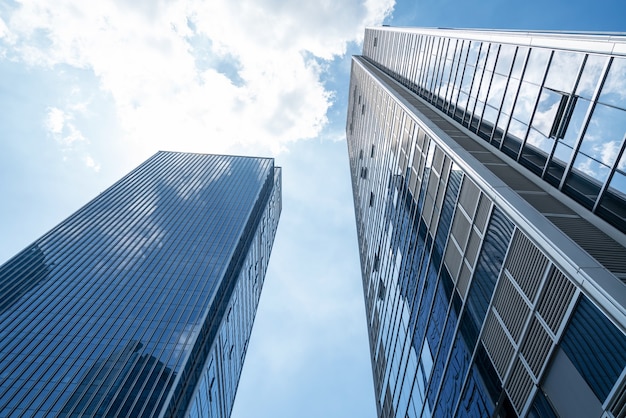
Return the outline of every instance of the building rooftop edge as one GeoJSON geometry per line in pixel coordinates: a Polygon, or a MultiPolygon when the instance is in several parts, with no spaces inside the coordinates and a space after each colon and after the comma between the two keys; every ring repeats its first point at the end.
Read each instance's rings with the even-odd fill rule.
{"type": "Polygon", "coordinates": [[[428,28],[424,27],[397,27],[383,26],[375,27],[366,27],[366,31],[384,31],[414,33],[435,36],[501,43],[532,47],[556,48],[573,51],[580,51],[619,55],[626,55],[626,32],[590,32],[531,30],[483,29],[428,28]]]}

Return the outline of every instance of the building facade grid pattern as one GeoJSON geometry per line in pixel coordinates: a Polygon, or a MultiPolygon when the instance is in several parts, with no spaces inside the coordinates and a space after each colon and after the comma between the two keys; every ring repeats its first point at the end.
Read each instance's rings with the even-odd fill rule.
{"type": "MultiPolygon", "coordinates": [[[[478,36],[470,31],[434,31],[379,29],[367,29],[362,54],[411,90],[437,107],[485,140],[622,231],[626,233],[626,158],[624,154],[626,127],[626,61],[624,49],[614,48],[614,53],[606,54],[604,47],[594,51],[583,51],[580,45],[588,46],[588,36],[574,34],[564,50],[529,44],[515,45],[516,37],[501,37],[502,41],[488,41],[498,36],[478,36]]],[[[624,44],[624,40],[614,36],[613,41],[624,44]]]]}
{"type": "MultiPolygon", "coordinates": [[[[498,414],[509,416],[573,416],[553,383],[571,372],[579,376],[581,396],[588,408],[573,411],[580,416],[590,410],[598,416],[620,404],[625,361],[614,356],[623,350],[626,339],[623,328],[607,318],[560,268],[549,248],[540,249],[500,206],[502,197],[497,195],[498,205],[477,185],[485,183],[460,167],[458,157],[409,108],[388,86],[396,82],[372,69],[366,58],[353,59],[347,126],[348,142],[377,407],[380,417],[483,416],[498,414]],[[588,343],[590,326],[615,337],[605,349],[611,359],[600,360],[588,343]],[[597,374],[609,375],[607,390],[600,392],[592,388],[597,374]],[[594,314],[579,320],[586,325],[575,326],[581,306],[592,307],[594,314]],[[565,355],[560,340],[576,339],[576,351],[565,355]],[[537,261],[534,269],[527,264],[529,256],[537,261]],[[607,373],[600,370],[607,367],[614,371],[607,373]],[[574,329],[588,329],[578,333],[574,329]]],[[[367,35],[364,50],[384,45],[379,54],[387,54],[399,67],[411,65],[400,44],[380,43],[385,28],[367,35]]],[[[393,35],[398,39],[411,37],[400,32],[393,35]]]]}
{"type": "MultiPolygon", "coordinates": [[[[181,393],[190,399],[197,390],[198,381],[220,325],[242,263],[250,251],[267,260],[280,210],[280,195],[271,192],[280,188],[280,172],[271,159],[159,152],[1,267],[0,274],[0,416],[27,416],[39,414],[65,416],[93,415],[106,416],[157,416],[169,408],[171,414],[185,412],[189,403],[181,407],[181,393]],[[255,235],[263,212],[264,233],[255,235]],[[189,374],[190,360],[198,371],[189,374]],[[269,215],[266,207],[271,199],[273,207],[269,215]],[[264,241],[252,244],[252,236],[264,241]]],[[[258,298],[255,294],[246,308],[254,312],[258,298]]],[[[250,323],[240,331],[249,335],[250,323]]],[[[259,267],[255,274],[262,275],[265,271],[259,267]]],[[[231,389],[224,395],[235,396],[231,389]]]]}

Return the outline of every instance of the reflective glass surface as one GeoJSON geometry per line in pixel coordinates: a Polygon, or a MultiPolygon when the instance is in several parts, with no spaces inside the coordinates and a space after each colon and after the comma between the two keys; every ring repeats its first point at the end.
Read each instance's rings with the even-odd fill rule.
{"type": "MultiPolygon", "coordinates": [[[[233,298],[239,294],[238,316],[245,305],[247,325],[231,331],[245,341],[249,333],[258,293],[244,297],[239,282],[251,279],[242,268],[256,262],[255,275],[259,289],[280,210],[280,172],[269,159],[159,152],[0,268],[0,410],[9,415],[31,414],[69,416],[87,415],[110,416],[154,416],[162,410],[186,411],[194,394],[200,372],[223,359],[224,352],[217,353],[209,362],[209,348],[215,347],[216,335],[229,327],[227,307],[234,305],[233,298]]],[[[221,388],[227,398],[234,396],[234,389],[221,388]]]]}
{"type": "MultiPolygon", "coordinates": [[[[624,332],[614,325],[609,335],[590,338],[572,331],[580,323],[603,330],[610,321],[602,312],[582,320],[576,300],[584,292],[555,259],[556,243],[547,243],[510,195],[498,191],[501,185],[481,174],[486,166],[511,188],[541,198],[534,184],[516,185],[507,162],[479,146],[457,124],[462,125],[565,192],[576,184],[591,210],[617,217],[624,215],[620,199],[626,195],[626,162],[622,142],[611,157],[594,143],[599,128],[590,125],[594,112],[623,111],[598,100],[612,57],[433,35],[439,30],[411,30],[384,28],[366,30],[364,57],[353,58],[347,137],[377,409],[380,417],[417,417],[558,416],[559,411],[542,392],[547,372],[559,344],[571,344],[576,352],[592,350],[589,341],[608,340],[615,359],[606,359],[611,376],[601,389],[606,393],[616,393],[625,366],[613,352],[620,351],[624,332]],[[593,183],[579,175],[585,166],[578,158],[588,158],[608,168],[606,177],[596,176],[593,183]],[[414,96],[420,96],[449,115],[450,120],[414,96]],[[368,105],[366,113],[352,112],[362,101],[368,105]],[[466,160],[466,150],[480,161],[466,160]],[[375,33],[377,46],[370,42],[375,33]],[[367,158],[370,148],[377,151],[367,158]]],[[[587,365],[577,370],[581,382],[589,373],[608,374],[599,367],[592,367],[589,353],[576,360],[587,365]]],[[[605,409],[616,399],[606,399],[605,409]]],[[[621,115],[613,123],[620,126],[621,115]]]]}
{"type": "Polygon", "coordinates": [[[417,94],[448,114],[483,139],[523,165],[535,174],[566,193],[625,233],[626,220],[623,211],[611,210],[606,206],[626,206],[626,196],[609,192],[609,182],[615,171],[615,159],[625,148],[626,117],[626,57],[539,47],[517,46],[503,43],[458,39],[412,32],[404,34],[393,30],[371,29],[366,32],[366,41],[363,54],[370,62],[417,94]],[[392,66],[398,53],[411,64],[392,66]],[[368,41],[375,31],[380,43],[375,49],[368,41]],[[412,44],[424,45],[424,54],[413,52],[412,44]],[[408,72],[406,68],[423,70],[408,72]]]}

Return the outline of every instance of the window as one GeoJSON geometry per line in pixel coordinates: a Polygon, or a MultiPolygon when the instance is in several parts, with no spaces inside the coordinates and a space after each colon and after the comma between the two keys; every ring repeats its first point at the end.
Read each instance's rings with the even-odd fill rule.
{"type": "Polygon", "coordinates": [[[604,401],[626,365],[626,337],[590,300],[583,296],[576,307],[562,339],[561,347],[601,402],[604,401]]]}

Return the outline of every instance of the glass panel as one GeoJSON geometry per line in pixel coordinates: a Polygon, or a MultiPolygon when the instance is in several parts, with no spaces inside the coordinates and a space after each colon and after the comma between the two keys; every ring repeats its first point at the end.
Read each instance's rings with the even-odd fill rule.
{"type": "Polygon", "coordinates": [[[526,47],[518,47],[516,56],[511,74],[511,78],[512,77],[519,80],[521,77],[524,63],[529,52],[529,49],[526,47]]]}
{"type": "Polygon", "coordinates": [[[531,82],[537,84],[541,84],[543,79],[548,61],[551,51],[547,49],[541,48],[533,48],[530,53],[528,60],[527,66],[524,75],[524,81],[531,82]]]}
{"type": "Polygon", "coordinates": [[[561,347],[596,395],[602,403],[606,398],[620,374],[626,365],[626,336],[602,313],[586,298],[586,297],[582,296],[575,310],[563,336],[561,347]],[[602,342],[602,349],[598,349],[598,342],[602,342]]]}
{"type": "Polygon", "coordinates": [[[590,208],[592,208],[598,195],[600,188],[607,178],[609,173],[609,168],[581,153],[579,153],[576,158],[571,172],[564,187],[564,191],[573,197],[582,204],[590,208]]]}
{"type": "Polygon", "coordinates": [[[539,94],[540,88],[532,83],[522,82],[513,113],[513,117],[523,123],[528,124],[535,106],[536,101],[539,94]]]}
{"type": "Polygon", "coordinates": [[[546,80],[545,86],[562,92],[571,93],[574,87],[574,84],[578,75],[578,71],[584,57],[584,54],[564,51],[555,51],[552,59],[546,80]]]}
{"type": "Polygon", "coordinates": [[[626,109],[626,58],[614,58],[612,63],[601,93],[599,99],[600,102],[616,106],[621,108],[626,109]]]}
{"type": "Polygon", "coordinates": [[[598,213],[605,219],[623,232],[626,232],[626,175],[619,172],[615,172],[608,188],[598,208],[598,213]]]}
{"type": "Polygon", "coordinates": [[[493,77],[491,82],[491,86],[489,92],[489,96],[487,100],[488,104],[496,108],[499,108],[505,91],[507,79],[505,76],[500,75],[496,73],[493,77]]]}
{"type": "Polygon", "coordinates": [[[515,79],[510,79],[506,92],[502,106],[502,112],[510,116],[513,109],[515,97],[518,91],[520,81],[515,79]]]}
{"type": "Polygon", "coordinates": [[[512,45],[501,45],[497,63],[495,69],[496,73],[506,76],[510,75],[509,74],[515,53],[515,47],[512,45]]]}
{"type": "Polygon", "coordinates": [[[623,141],[626,130],[626,111],[621,110],[600,104],[597,104],[590,121],[580,148],[582,152],[608,166],[612,166],[616,159],[623,141]]]}
{"type": "Polygon", "coordinates": [[[554,140],[545,136],[536,130],[531,128],[522,154],[522,163],[528,167],[537,174],[541,174],[548,156],[551,151],[554,141],[554,140]]]}
{"type": "Polygon", "coordinates": [[[576,92],[577,95],[589,99],[593,98],[593,94],[596,88],[603,69],[607,60],[607,56],[588,55],[576,92]]]}
{"type": "Polygon", "coordinates": [[[496,109],[490,106],[486,106],[481,125],[479,134],[480,133],[485,139],[489,139],[495,123],[498,113],[496,109]]]}
{"type": "Polygon", "coordinates": [[[563,100],[568,99],[561,94],[545,88],[543,88],[540,97],[533,119],[532,126],[544,135],[549,137],[555,124],[555,119],[563,100]]]}
{"type": "Polygon", "coordinates": [[[573,146],[579,135],[587,112],[591,102],[585,99],[578,97],[570,118],[569,119],[567,127],[564,136],[561,141],[572,146],[573,146]]]}
{"type": "Polygon", "coordinates": [[[498,49],[499,45],[497,44],[490,44],[488,58],[487,57],[486,69],[490,71],[493,71],[496,64],[496,60],[498,53],[498,49]]]}
{"type": "Polygon", "coordinates": [[[480,50],[481,42],[477,41],[472,41],[470,46],[469,53],[467,60],[468,65],[475,66],[477,61],[479,50],[480,50]]]}

